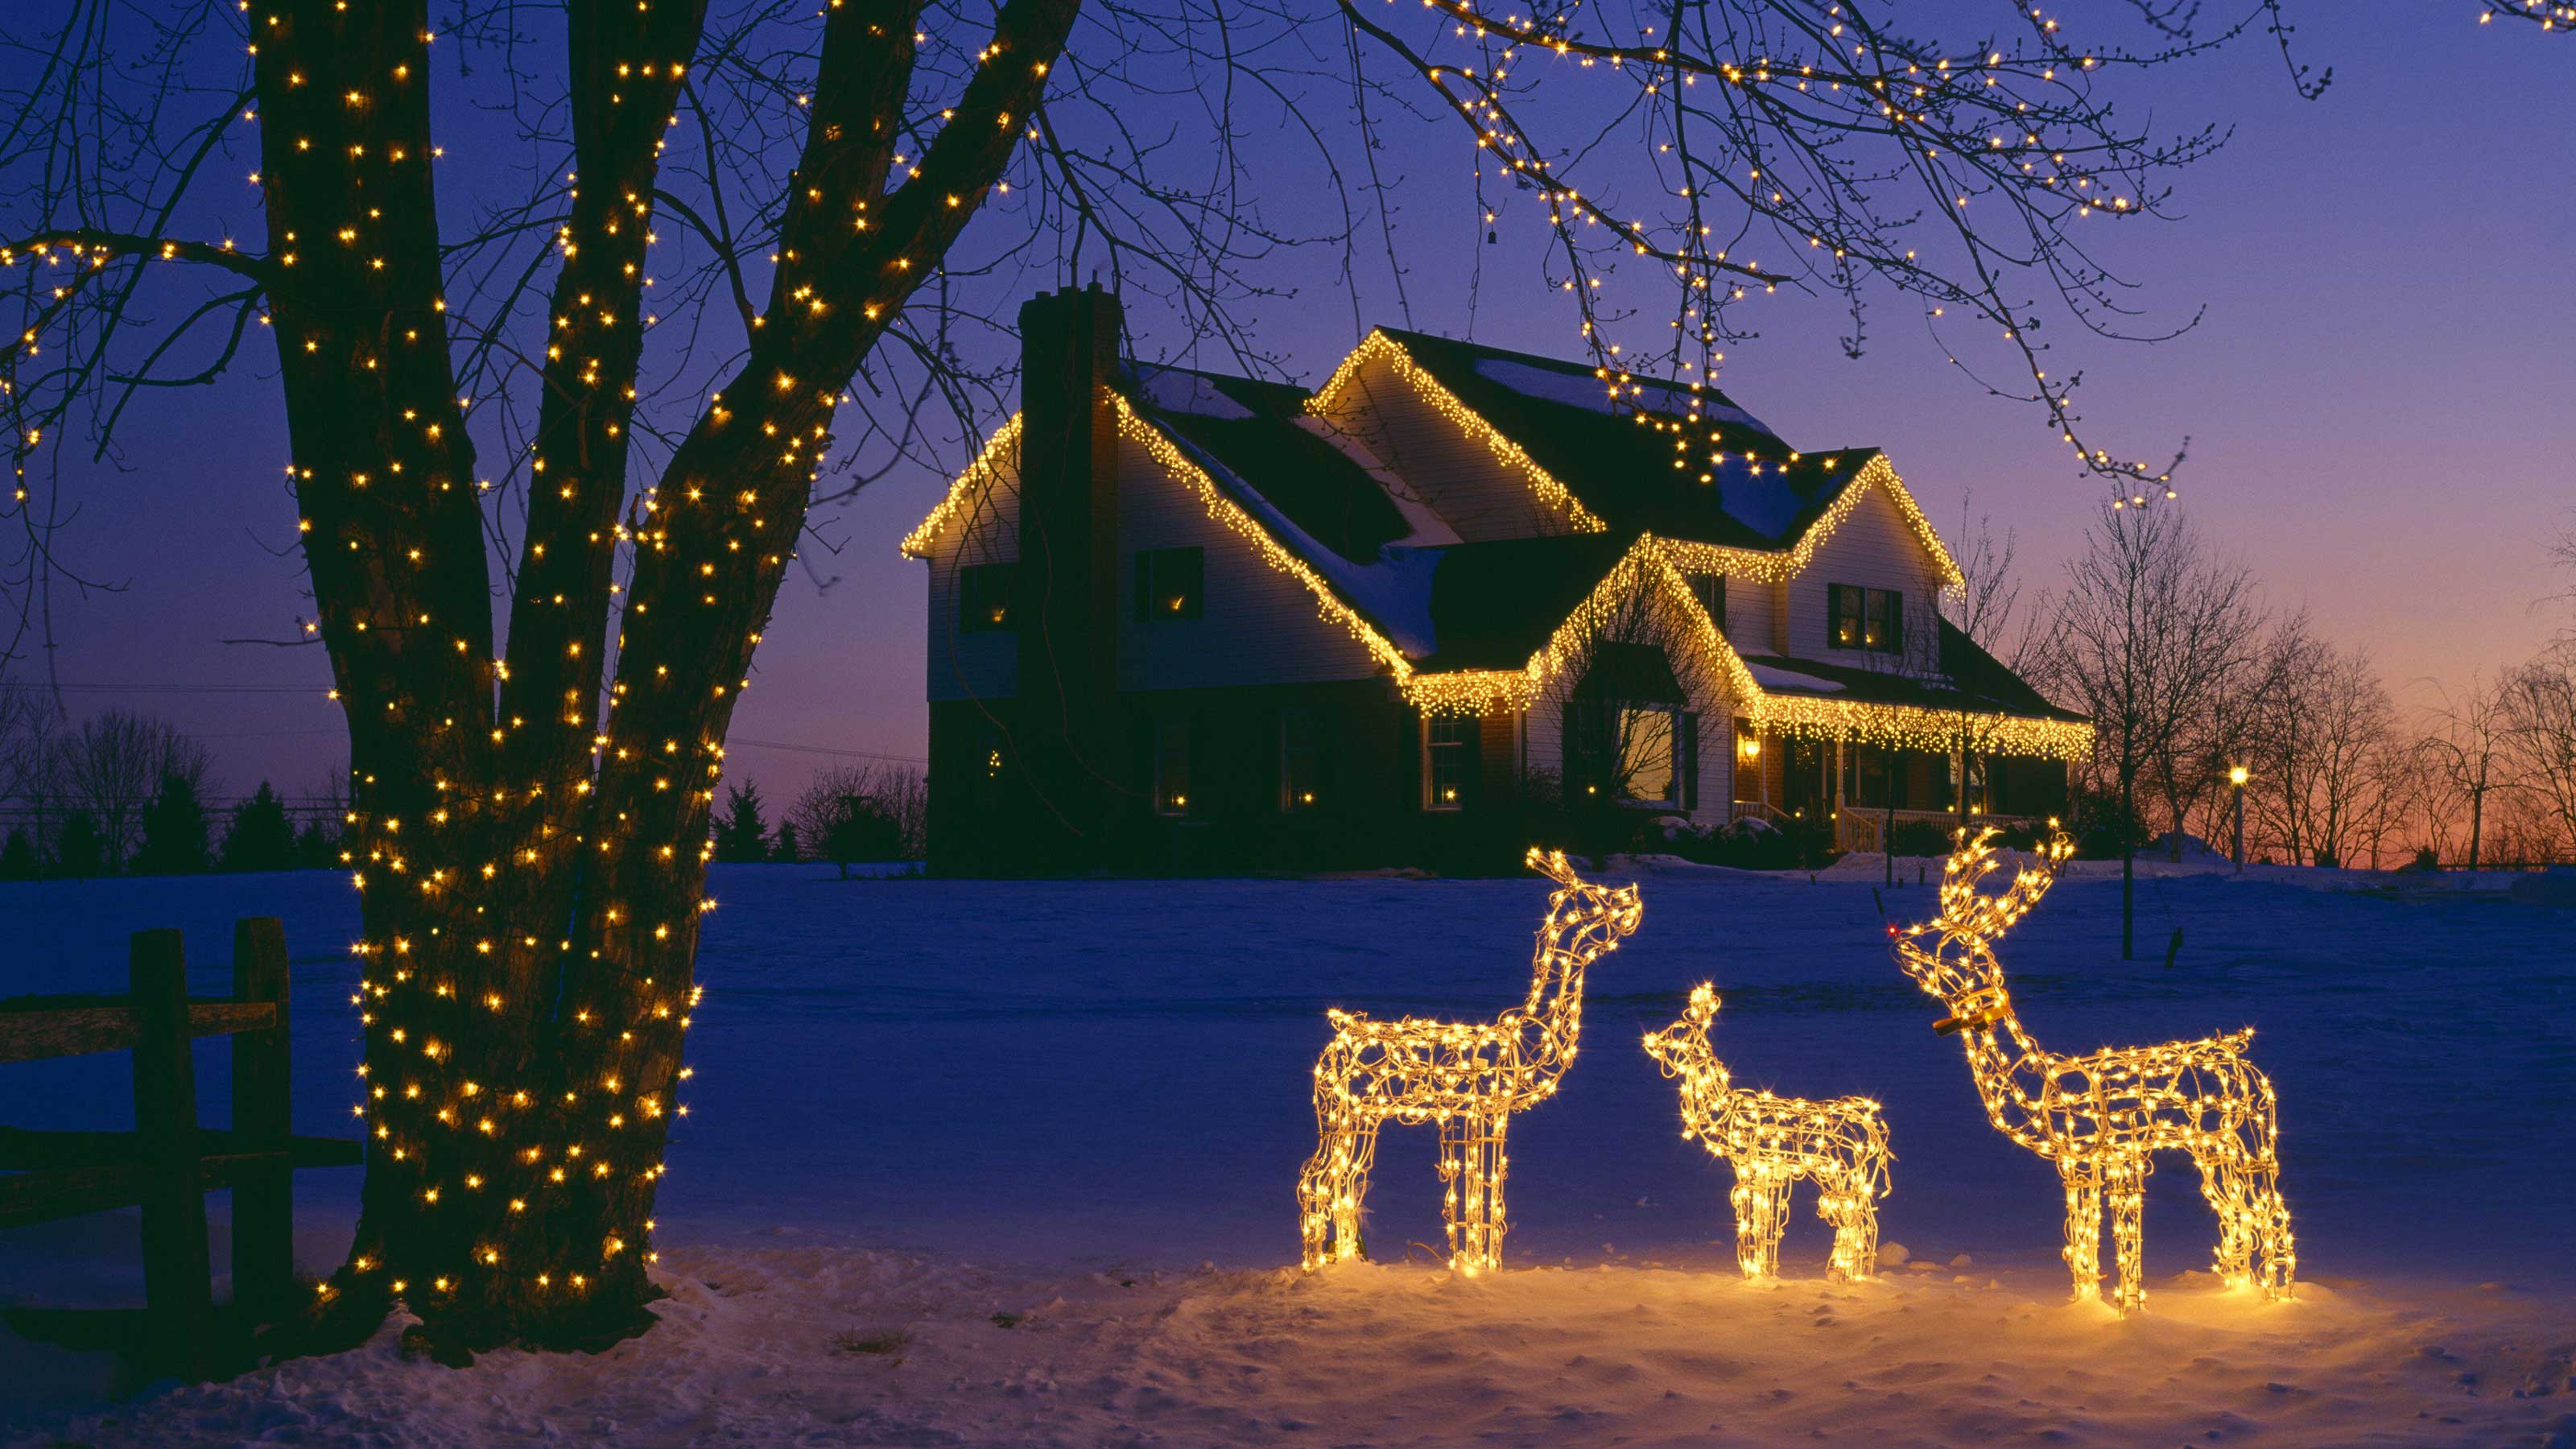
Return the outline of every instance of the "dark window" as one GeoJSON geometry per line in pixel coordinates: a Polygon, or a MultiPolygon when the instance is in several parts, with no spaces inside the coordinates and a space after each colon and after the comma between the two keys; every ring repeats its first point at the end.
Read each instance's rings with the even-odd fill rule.
{"type": "Polygon", "coordinates": [[[1686,576],[1692,592],[1712,622],[1722,633],[1726,626],[1726,576],[1714,573],[1693,573],[1686,576]]]}
{"type": "Polygon", "coordinates": [[[1017,566],[1013,562],[964,566],[958,570],[959,633],[970,633],[1010,631],[1014,626],[1010,611],[1017,566]]]}
{"type": "Polygon", "coordinates": [[[1854,649],[1891,653],[1903,653],[1903,600],[1900,592],[1843,584],[1828,585],[1828,646],[1837,649],[1854,649]]]}
{"type": "Polygon", "coordinates": [[[1135,618],[1140,621],[1196,619],[1203,615],[1203,550],[1198,547],[1142,550],[1135,555],[1135,618]]]}
{"type": "Polygon", "coordinates": [[[1315,710],[1305,707],[1293,707],[1281,710],[1279,725],[1281,808],[1286,813],[1301,813],[1317,809],[1320,805],[1318,731],[1315,710]]]}
{"type": "Polygon", "coordinates": [[[1158,813],[1177,816],[1187,814],[1190,806],[1190,722],[1184,717],[1172,716],[1157,720],[1154,730],[1154,807],[1158,813]]]}
{"type": "Polygon", "coordinates": [[[1426,718],[1424,725],[1424,808],[1432,810],[1456,810],[1465,808],[1477,763],[1480,721],[1476,716],[1437,715],[1426,718]]]}

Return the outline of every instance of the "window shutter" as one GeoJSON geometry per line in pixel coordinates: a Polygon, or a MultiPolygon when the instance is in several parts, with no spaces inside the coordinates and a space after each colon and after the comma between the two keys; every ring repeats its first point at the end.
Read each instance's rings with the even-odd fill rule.
{"type": "Polygon", "coordinates": [[[1695,712],[1684,712],[1677,717],[1678,772],[1681,786],[1680,801],[1685,813],[1695,812],[1698,806],[1700,716],[1695,712]]]}
{"type": "Polygon", "coordinates": [[[1903,614],[1904,596],[1901,591],[1892,590],[1887,593],[1886,606],[1886,623],[1887,635],[1882,646],[1888,651],[1901,655],[1906,652],[1903,614]]]}
{"type": "Polygon", "coordinates": [[[1145,621],[1152,617],[1153,581],[1150,551],[1141,550],[1133,555],[1134,588],[1133,597],[1133,618],[1138,621],[1145,621]]]}

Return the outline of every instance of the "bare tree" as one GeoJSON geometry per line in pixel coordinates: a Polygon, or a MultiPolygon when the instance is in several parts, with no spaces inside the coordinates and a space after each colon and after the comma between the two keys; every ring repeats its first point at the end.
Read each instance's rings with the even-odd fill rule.
{"type": "Polygon", "coordinates": [[[1785,286],[1847,303],[1857,352],[1867,301],[1891,294],[1971,322],[2012,383],[2088,468],[2137,499],[2162,491],[2167,470],[2091,442],[2072,402],[2078,373],[2037,341],[2044,311],[2110,335],[2132,306],[2083,233],[2163,216],[2171,173],[2217,147],[2215,127],[2151,136],[2115,108],[2148,72],[2246,33],[2285,35],[2272,0],[2209,32],[2164,6],[2080,40],[2036,12],[1974,42],[1900,32],[1875,7],[1764,0],[1664,6],[1652,32],[1572,7],[1513,18],[1442,0],[1420,15],[1172,0],[1008,0],[979,11],[909,0],[467,3],[433,26],[426,0],[54,3],[0,20],[19,52],[49,58],[0,93],[0,253],[20,315],[0,375],[18,486],[0,508],[18,532],[0,662],[22,651],[43,580],[62,574],[79,462],[113,463],[130,409],[275,355],[312,617],[350,727],[350,853],[363,881],[366,1057],[421,1088],[367,1104],[370,1155],[356,1243],[293,1343],[355,1342],[399,1299],[442,1359],[501,1343],[589,1345],[645,1327],[653,1200],[678,1096],[710,817],[734,707],[813,504],[894,470],[948,462],[995,420],[1009,379],[979,356],[1026,284],[1103,268],[1253,370],[1272,368],[1236,319],[1277,249],[1309,239],[1352,253],[1373,224],[1399,281],[1390,127],[1410,116],[1465,124],[1489,226],[1522,218],[1607,377],[1651,367],[1705,380],[1744,305],[1785,286]],[[514,146],[471,148],[432,124],[433,83],[453,107],[517,126],[514,146]],[[253,175],[257,218],[212,187],[253,175]],[[1663,356],[1618,341],[1632,330],[1671,342],[1663,356]],[[1542,88],[1551,55],[1584,63],[1542,88]]]}
{"type": "Polygon", "coordinates": [[[212,760],[203,746],[166,720],[112,708],[65,731],[53,746],[52,782],[69,807],[89,810],[99,829],[107,865],[113,871],[132,854],[141,837],[143,811],[168,778],[181,779],[194,794],[204,795],[212,760]]]}
{"type": "Polygon", "coordinates": [[[2576,851],[2576,642],[2562,642],[2502,681],[2501,713],[2506,725],[2505,746],[2521,795],[2536,807],[2535,814],[2547,823],[2547,844],[2536,853],[2529,843],[2517,854],[2525,861],[2553,858],[2563,850],[2576,851]]]}
{"type": "Polygon", "coordinates": [[[783,817],[803,853],[836,863],[845,879],[851,864],[863,861],[918,860],[926,853],[927,779],[918,768],[888,761],[865,765],[835,765],[818,772],[783,817]]]}
{"type": "Polygon", "coordinates": [[[2041,672],[2061,696],[2075,702],[2094,722],[2096,746],[2089,768],[2097,786],[2116,796],[2123,865],[2123,959],[2134,952],[2134,867],[2139,788],[2171,769],[2193,721],[2207,712],[2244,661],[2260,623],[2249,573],[2243,566],[2214,559],[2185,515],[2173,509],[2144,510],[2114,505],[2087,532],[2084,552],[2069,563],[2060,630],[2041,672]]]}
{"type": "Polygon", "coordinates": [[[2293,619],[2276,631],[2269,648],[2254,738],[2254,777],[2247,789],[2260,825],[2294,864],[2346,865],[2374,819],[2392,804],[2390,758],[2396,749],[2395,708],[2363,649],[2339,651],[2308,632],[2304,619],[2293,619]]]}
{"type": "Polygon", "coordinates": [[[2465,868],[2475,870],[2480,865],[2485,817],[2491,795],[2511,787],[2510,723],[2506,711],[2510,680],[2481,681],[2473,675],[2463,693],[2455,699],[2445,691],[2431,728],[2416,746],[2426,762],[2430,779],[2440,785],[2449,801],[2467,812],[2465,868]]]}

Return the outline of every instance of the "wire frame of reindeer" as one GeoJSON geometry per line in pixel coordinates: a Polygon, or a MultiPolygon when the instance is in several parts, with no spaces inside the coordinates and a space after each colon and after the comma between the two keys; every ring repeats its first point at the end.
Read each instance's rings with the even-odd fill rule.
{"type": "Polygon", "coordinates": [[[1298,1189],[1305,1270],[1361,1255],[1360,1225],[1379,1128],[1386,1122],[1437,1123],[1449,1265],[1467,1275],[1498,1268],[1507,1224],[1504,1205],[1508,1119],[1550,1098],[1576,1055],[1586,968],[1637,929],[1643,912],[1636,886],[1606,887],[1580,880],[1561,853],[1531,849],[1525,863],[1557,883],[1536,938],[1529,996],[1490,1022],[1380,1021],[1337,1009],[1327,1013],[1335,1034],[1313,1069],[1319,1145],[1301,1172],[1298,1189]]]}
{"type": "Polygon", "coordinates": [[[2079,1301],[2099,1295],[2101,1223],[2106,1205],[2111,1215],[2119,1276],[2113,1304],[2124,1315],[2144,1304],[2141,1221],[2144,1186],[2159,1152],[2184,1152],[2199,1171],[2203,1195],[2219,1221],[2214,1270],[2232,1287],[2259,1287],[2267,1300],[2290,1296],[2296,1267],[2289,1212],[2278,1186],[2278,1117],[2272,1082],[2245,1055],[2253,1030],[2067,1057],[2038,1046],[2016,1015],[1993,944],[2044,897],[2073,846],[2052,824],[2053,836],[2036,859],[2020,861],[1999,891],[1982,887],[2001,868],[1991,827],[1961,840],[1945,866],[1937,917],[1920,925],[1888,928],[1902,969],[1950,1011],[1935,1030],[1958,1034],[1993,1127],[2057,1168],[2065,1188],[2065,1256],[2079,1301]]]}
{"type": "Polygon", "coordinates": [[[1878,1235],[1876,1201],[1889,1191],[1890,1144],[1878,1103],[1855,1095],[1815,1102],[1733,1087],[1728,1069],[1714,1053],[1707,1034],[1721,1004],[1712,983],[1693,989],[1684,1016],[1665,1030],[1644,1036],[1644,1048],[1679,1085],[1683,1134],[1729,1164],[1735,1178],[1730,1198],[1735,1218],[1738,1263],[1746,1279],[1775,1278],[1794,1184],[1802,1179],[1816,1186],[1818,1215],[1835,1233],[1827,1276],[1836,1282],[1868,1278],[1876,1271],[1878,1235]]]}

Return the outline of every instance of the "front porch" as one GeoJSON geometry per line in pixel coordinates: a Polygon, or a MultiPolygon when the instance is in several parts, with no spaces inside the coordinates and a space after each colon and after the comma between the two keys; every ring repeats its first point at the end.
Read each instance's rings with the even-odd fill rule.
{"type": "Polygon", "coordinates": [[[1942,840],[1962,823],[1961,794],[1967,822],[2024,823],[2065,814],[2066,770],[2062,760],[1955,748],[1947,751],[1894,746],[1843,736],[1826,738],[1761,729],[1739,720],[1736,727],[1731,819],[1757,818],[1782,827],[1818,820],[1827,823],[1835,850],[1872,852],[1886,849],[1892,833],[1900,848],[1925,845],[1905,838],[1926,827],[1934,833],[1931,847],[1906,853],[1937,853],[1942,840]]]}

